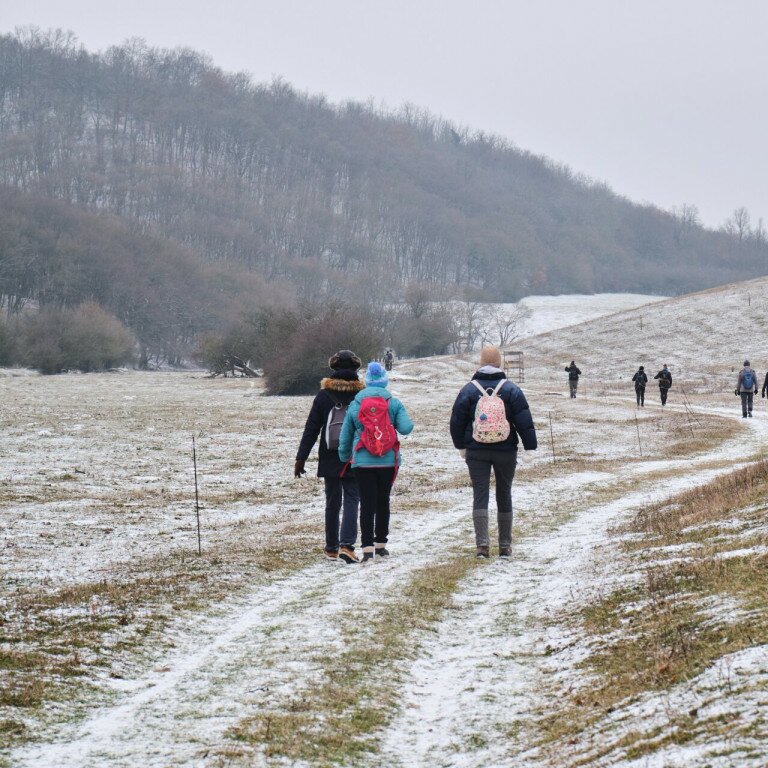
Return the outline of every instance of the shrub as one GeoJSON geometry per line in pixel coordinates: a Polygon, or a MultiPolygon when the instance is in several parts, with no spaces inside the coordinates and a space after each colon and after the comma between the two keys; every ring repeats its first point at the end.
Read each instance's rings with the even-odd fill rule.
{"type": "Polygon", "coordinates": [[[85,372],[103,370],[130,363],[134,360],[137,344],[135,336],[118,319],[104,310],[96,303],[90,302],[73,309],[45,309],[26,319],[22,329],[20,357],[23,363],[49,375],[67,370],[79,370],[85,372]]]}
{"type": "Polygon", "coordinates": [[[17,322],[5,320],[0,317],[0,366],[10,366],[16,364],[17,350],[17,340],[18,326],[17,322]]]}
{"type": "Polygon", "coordinates": [[[328,371],[327,362],[332,353],[343,348],[353,349],[364,361],[378,358],[383,348],[383,335],[380,321],[366,309],[341,303],[314,305],[292,310],[264,309],[246,317],[223,334],[208,334],[199,340],[196,358],[214,372],[229,369],[229,361],[234,356],[263,370],[269,395],[291,395],[308,394],[316,391],[319,381],[328,371]]]}
{"type": "Polygon", "coordinates": [[[401,356],[418,357],[447,353],[456,341],[458,335],[453,318],[448,311],[438,308],[416,317],[406,312],[399,313],[392,324],[390,334],[390,344],[401,356]]]}

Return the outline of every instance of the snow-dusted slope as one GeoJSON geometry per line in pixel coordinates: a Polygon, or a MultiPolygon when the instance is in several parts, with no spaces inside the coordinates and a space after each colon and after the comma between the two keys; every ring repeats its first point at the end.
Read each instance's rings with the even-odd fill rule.
{"type": "MultiPolygon", "coordinates": [[[[540,296],[531,296],[523,299],[517,304],[531,313],[520,324],[518,339],[522,339],[574,325],[618,312],[643,306],[663,300],[663,297],[640,294],[621,294],[612,294],[540,296]]],[[[516,305],[506,305],[512,307],[516,305]]]]}
{"type": "Polygon", "coordinates": [[[675,377],[681,377],[694,387],[733,389],[736,373],[746,357],[757,370],[764,371],[768,362],[768,278],[762,278],[680,297],[665,300],[601,318],[531,339],[520,345],[526,352],[531,373],[537,379],[547,378],[574,358],[586,376],[586,381],[595,380],[609,385],[627,382],[639,365],[644,364],[648,372],[655,374],[666,362],[675,377]]]}

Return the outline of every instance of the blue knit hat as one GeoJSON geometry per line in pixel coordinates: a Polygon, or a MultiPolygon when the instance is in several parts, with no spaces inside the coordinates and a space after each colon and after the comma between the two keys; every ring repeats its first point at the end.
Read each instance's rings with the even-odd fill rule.
{"type": "Polygon", "coordinates": [[[387,387],[388,383],[388,377],[385,369],[379,362],[373,361],[368,364],[365,376],[365,382],[368,387],[387,387]]]}

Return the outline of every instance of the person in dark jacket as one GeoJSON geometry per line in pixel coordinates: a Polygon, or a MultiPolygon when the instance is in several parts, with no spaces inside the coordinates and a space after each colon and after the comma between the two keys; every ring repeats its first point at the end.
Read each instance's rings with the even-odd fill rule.
{"type": "Polygon", "coordinates": [[[637,403],[637,407],[644,407],[644,399],[645,389],[648,381],[648,377],[644,370],[644,366],[640,365],[638,370],[634,375],[632,379],[635,388],[637,403]]]}
{"type": "Polygon", "coordinates": [[[453,443],[466,460],[473,489],[473,518],[477,558],[488,558],[490,553],[489,528],[489,501],[491,468],[495,475],[499,549],[499,557],[511,557],[513,515],[511,489],[517,462],[518,443],[521,439],[525,450],[537,450],[537,440],[535,428],[526,398],[517,385],[507,380],[501,365],[500,351],[496,347],[488,346],[482,349],[479,368],[470,382],[461,389],[454,404],[450,421],[450,431],[453,443]],[[485,389],[489,394],[501,383],[496,395],[503,401],[506,418],[510,428],[508,437],[499,443],[482,443],[475,440],[473,430],[476,406],[482,395],[480,389],[485,389]]]}
{"type": "Polygon", "coordinates": [[[580,369],[576,366],[574,361],[571,361],[570,365],[565,367],[565,370],[568,374],[568,379],[570,395],[571,399],[575,399],[578,386],[578,383],[581,373],[580,369]]]}
{"type": "Polygon", "coordinates": [[[753,403],[753,397],[757,394],[758,388],[758,380],[756,372],[750,366],[749,360],[745,360],[743,366],[738,375],[736,387],[736,394],[741,397],[742,411],[743,418],[752,417],[753,403]]]}
{"type": "Polygon", "coordinates": [[[653,378],[659,382],[658,386],[659,386],[661,402],[663,407],[666,403],[669,390],[672,385],[672,376],[666,363],[665,363],[662,369],[653,378]]]}
{"type": "Polygon", "coordinates": [[[329,359],[329,366],[333,372],[330,377],[322,379],[321,387],[312,404],[295,460],[294,474],[297,479],[305,472],[305,464],[316,441],[320,437],[317,476],[324,478],[326,503],[325,510],[325,556],[331,559],[340,559],[349,564],[359,562],[354,547],[357,536],[357,521],[359,501],[359,493],[356,479],[352,473],[345,473],[344,477],[340,476],[345,465],[339,457],[337,440],[349,405],[357,393],[365,387],[359,379],[357,372],[362,363],[359,357],[349,350],[340,350],[329,359]],[[340,530],[339,525],[339,511],[343,510],[340,530]],[[329,447],[328,438],[337,446],[329,447]]]}
{"type": "Polygon", "coordinates": [[[766,374],[762,388],[762,398],[765,398],[768,391],[768,373],[766,373],[766,374]]]}

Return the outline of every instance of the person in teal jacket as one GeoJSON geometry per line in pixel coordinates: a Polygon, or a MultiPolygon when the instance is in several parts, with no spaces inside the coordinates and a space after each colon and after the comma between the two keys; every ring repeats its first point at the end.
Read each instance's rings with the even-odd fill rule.
{"type": "Polygon", "coordinates": [[[393,449],[378,458],[362,446],[357,449],[364,428],[358,418],[362,401],[367,397],[380,397],[387,400],[390,422],[398,434],[407,435],[413,431],[413,424],[402,403],[387,390],[388,382],[387,372],[381,364],[375,361],[368,364],[365,376],[366,387],[357,394],[349,406],[339,439],[339,459],[344,462],[351,462],[358,484],[360,499],[360,522],[363,563],[372,560],[376,556],[381,557],[389,555],[386,545],[388,541],[390,513],[390,495],[395,476],[395,465],[399,458],[393,449]]]}

